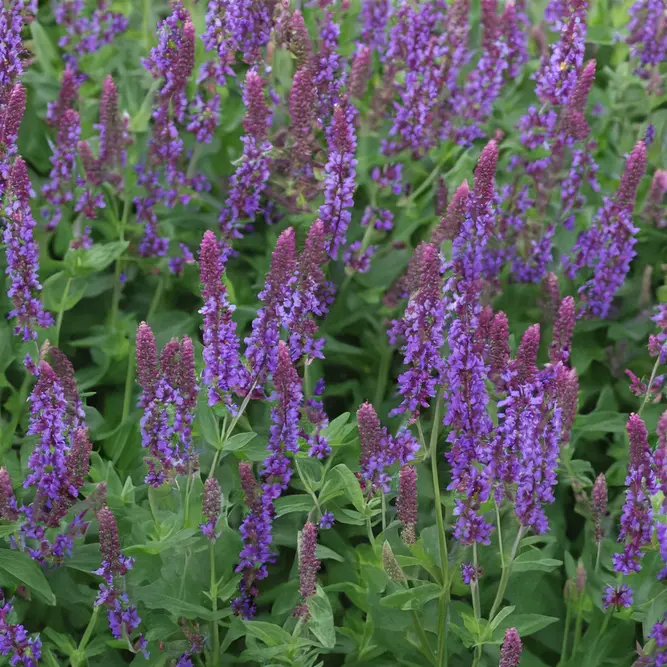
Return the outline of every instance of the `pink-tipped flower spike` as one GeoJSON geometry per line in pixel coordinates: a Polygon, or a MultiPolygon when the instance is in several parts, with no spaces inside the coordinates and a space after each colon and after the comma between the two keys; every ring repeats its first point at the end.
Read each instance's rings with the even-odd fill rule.
{"type": "Polygon", "coordinates": [[[615,197],[615,201],[618,206],[631,211],[634,206],[637,188],[646,170],[646,146],[644,141],[639,140],[635,146],[626,161],[624,170],[615,197]]]}
{"type": "Polygon", "coordinates": [[[579,381],[577,372],[575,368],[570,369],[560,364],[557,368],[555,381],[556,399],[557,403],[562,411],[562,423],[561,442],[563,447],[569,444],[573,424],[576,414],[578,406],[578,401],[579,381]]]}
{"type": "Polygon", "coordinates": [[[315,594],[317,585],[317,574],[320,568],[321,562],[316,556],[318,526],[308,521],[301,532],[298,548],[299,570],[299,591],[301,598],[301,602],[295,610],[295,615],[302,619],[307,620],[310,616],[310,612],[308,608],[308,599],[315,594]]]}
{"type": "Polygon", "coordinates": [[[221,401],[233,409],[231,394],[243,384],[243,374],[239,356],[239,342],[232,316],[235,307],[229,303],[227,292],[223,279],[225,268],[225,248],[219,243],[211,229],[204,233],[200,249],[200,272],[204,305],[199,312],[203,317],[202,325],[204,348],[203,354],[204,366],[202,377],[203,382],[208,388],[208,396],[209,406],[221,401]]]}
{"type": "Polygon", "coordinates": [[[543,306],[546,318],[551,321],[555,321],[561,301],[561,299],[558,278],[553,272],[548,272],[545,277],[542,284],[544,301],[543,306]]]}
{"type": "Polygon", "coordinates": [[[594,524],[594,530],[595,540],[598,544],[603,541],[604,535],[602,522],[606,517],[607,513],[608,495],[606,478],[603,472],[596,479],[593,487],[591,503],[592,513],[594,524]]]}
{"type": "Polygon", "coordinates": [[[650,543],[653,530],[653,513],[650,497],[658,488],[655,474],[653,457],[645,424],[637,414],[631,414],[628,420],[627,427],[629,442],[629,459],[628,474],[626,478],[626,497],[620,522],[619,541],[623,542],[623,553],[614,555],[613,560],[616,571],[626,575],[641,570],[640,562],[643,556],[642,548],[650,543]]]}
{"type": "Polygon", "coordinates": [[[444,240],[453,240],[457,235],[464,219],[468,203],[469,189],[467,181],[464,181],[457,189],[448,205],[445,213],[431,236],[431,242],[437,246],[441,245],[444,240]]]}
{"type": "Polygon", "coordinates": [[[2,144],[2,155],[10,155],[16,152],[16,143],[21,122],[25,112],[26,104],[26,91],[24,87],[21,83],[17,83],[12,88],[7,102],[5,108],[0,131],[0,141],[2,144]]]}
{"type": "Polygon", "coordinates": [[[509,628],[505,633],[504,640],[501,649],[499,667],[519,667],[522,649],[522,645],[520,637],[516,628],[509,628]]]}
{"type": "Polygon", "coordinates": [[[289,40],[289,49],[295,57],[298,70],[311,64],[313,52],[311,41],[301,11],[295,10],[292,15],[291,20],[289,40]]]}
{"type": "Polygon", "coordinates": [[[200,527],[204,535],[211,540],[216,538],[215,527],[220,515],[221,507],[221,490],[218,481],[214,477],[210,477],[205,481],[202,497],[202,513],[204,517],[204,521],[200,527]]]}
{"type": "Polygon", "coordinates": [[[159,374],[158,353],[154,335],[151,328],[143,321],[137,329],[136,344],[136,364],[138,381],[143,390],[141,404],[145,407],[153,398],[159,378],[159,374]]]}
{"type": "Polygon", "coordinates": [[[290,115],[290,134],[292,138],[291,158],[294,165],[297,169],[305,169],[311,164],[314,142],[315,104],[315,92],[311,68],[306,66],[296,71],[294,75],[289,99],[290,115]]]}
{"type": "Polygon", "coordinates": [[[509,326],[507,318],[504,312],[500,311],[494,315],[491,325],[489,335],[488,359],[489,365],[489,377],[498,387],[504,383],[503,376],[507,369],[510,357],[509,336],[509,326]]]}
{"type": "Polygon", "coordinates": [[[473,193],[474,195],[476,212],[478,215],[493,201],[495,194],[495,176],[498,159],[498,147],[495,140],[490,140],[482,151],[475,169],[475,180],[473,193]]]}
{"type": "Polygon", "coordinates": [[[125,141],[122,121],[119,113],[117,88],[110,74],[104,81],[100,107],[100,149],[99,156],[100,168],[108,173],[124,164],[124,151],[125,141]]]}
{"type": "Polygon", "coordinates": [[[651,220],[657,227],[662,228],[667,227],[667,221],[664,216],[665,210],[663,204],[664,195],[667,191],[667,170],[661,169],[657,169],[654,174],[647,198],[643,216],[651,220]]]}
{"type": "Polygon", "coordinates": [[[55,102],[49,103],[46,117],[48,124],[54,127],[59,127],[63,116],[66,111],[74,108],[78,100],[78,93],[80,82],[75,72],[71,67],[67,66],[63,73],[61,85],[58,98],[55,102]]]}
{"type": "Polygon", "coordinates": [[[521,340],[513,366],[516,373],[516,377],[513,381],[519,384],[529,381],[534,377],[537,371],[537,359],[540,341],[540,325],[536,324],[529,327],[524,334],[521,340]]]}
{"type": "Polygon", "coordinates": [[[589,93],[595,79],[596,65],[596,60],[591,60],[584,67],[578,79],[572,94],[569,99],[565,113],[565,120],[567,132],[576,139],[583,141],[588,137],[590,131],[585,114],[585,110],[589,93]]]}
{"type": "Polygon", "coordinates": [[[573,296],[566,296],[561,302],[557,316],[554,322],[552,342],[549,349],[549,356],[552,364],[556,364],[561,361],[566,364],[569,360],[573,333],[576,319],[575,304],[573,296]]]}
{"type": "Polygon", "coordinates": [[[0,518],[9,521],[15,521],[18,517],[18,509],[10,475],[6,468],[2,467],[0,470],[0,518]]]}
{"type": "Polygon", "coordinates": [[[418,507],[417,488],[417,472],[415,467],[410,465],[402,468],[399,475],[398,516],[399,520],[403,525],[403,529],[401,535],[404,543],[408,545],[414,544],[416,539],[415,528],[416,528],[418,507]]]}
{"type": "Polygon", "coordinates": [[[359,46],[352,63],[349,81],[349,93],[351,97],[359,99],[363,97],[366,91],[371,71],[371,49],[367,46],[359,46]]]}

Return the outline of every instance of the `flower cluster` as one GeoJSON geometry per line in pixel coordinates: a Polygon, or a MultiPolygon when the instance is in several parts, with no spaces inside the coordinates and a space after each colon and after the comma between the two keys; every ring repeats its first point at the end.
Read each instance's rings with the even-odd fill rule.
{"type": "Polygon", "coordinates": [[[158,352],[154,336],[150,327],[144,322],[138,327],[136,350],[137,376],[142,392],[139,404],[144,410],[141,423],[142,446],[149,450],[151,458],[147,459],[149,471],[145,481],[156,488],[167,481],[169,474],[190,474],[196,465],[196,459],[192,450],[191,435],[198,390],[195,372],[193,343],[187,335],[180,342],[174,338],[164,346],[158,362],[158,352]]]}
{"type": "Polygon", "coordinates": [[[23,625],[18,623],[12,623],[10,618],[14,610],[12,600],[7,600],[3,594],[0,603],[0,655],[9,656],[9,665],[21,665],[25,667],[37,667],[41,657],[41,640],[39,636],[31,637],[23,625]]]}
{"type": "Polygon", "coordinates": [[[308,521],[301,532],[298,547],[299,571],[299,591],[302,602],[295,608],[295,615],[307,621],[310,615],[307,603],[309,598],[315,593],[317,582],[317,573],[320,569],[321,561],[316,557],[317,537],[317,526],[308,521]]]}

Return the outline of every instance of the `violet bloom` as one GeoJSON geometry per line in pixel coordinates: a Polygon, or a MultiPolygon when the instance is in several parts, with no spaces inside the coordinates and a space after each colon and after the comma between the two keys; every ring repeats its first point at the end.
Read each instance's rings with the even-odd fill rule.
{"type": "Polygon", "coordinates": [[[508,367],[510,357],[509,338],[509,326],[507,318],[504,312],[500,311],[494,315],[490,328],[487,355],[488,371],[489,379],[500,389],[504,386],[505,382],[504,377],[508,367]]]}
{"type": "MultiPolygon", "coordinates": [[[[41,640],[39,635],[30,636],[23,625],[11,623],[9,618],[14,612],[12,600],[6,600],[3,595],[0,601],[0,655],[9,656],[9,665],[23,665],[23,667],[38,667],[41,656],[41,640]]],[[[0,25],[3,18],[0,12],[0,25]]]]}
{"type": "Polygon", "coordinates": [[[502,646],[501,646],[499,667],[518,667],[520,662],[522,647],[522,643],[518,631],[514,628],[510,628],[506,630],[502,646]]]}
{"type": "Polygon", "coordinates": [[[46,213],[47,227],[50,231],[58,225],[63,215],[63,208],[73,202],[74,176],[76,153],[81,131],[79,114],[72,109],[68,109],[61,117],[58,127],[58,132],[53,153],[50,159],[52,166],[48,182],[42,187],[42,192],[47,202],[52,205],[52,210],[46,213]]]}
{"type": "Polygon", "coordinates": [[[315,428],[314,432],[310,435],[302,431],[301,435],[306,441],[309,447],[308,455],[321,460],[325,458],[331,454],[331,448],[327,438],[322,432],[330,422],[324,408],[322,398],[325,388],[325,384],[323,379],[319,379],[314,387],[312,397],[306,400],[306,417],[315,428]]]}
{"type": "Polygon", "coordinates": [[[18,517],[18,509],[10,475],[6,468],[2,467],[0,470],[0,519],[10,521],[15,521],[18,517]]]}
{"type": "Polygon", "coordinates": [[[446,240],[454,240],[458,234],[461,226],[464,220],[468,202],[469,188],[466,180],[456,190],[451,200],[448,204],[445,212],[438,225],[433,231],[431,237],[431,242],[439,247],[446,240]]]}
{"type": "Polygon", "coordinates": [[[658,67],[667,57],[667,32],[664,28],[664,16],[665,8],[663,0],[637,0],[630,9],[631,19],[629,25],[629,34],[627,39],[632,57],[638,60],[636,71],[642,78],[655,80],[656,85],[659,81],[658,67]]]}
{"type": "Polygon", "coordinates": [[[33,236],[36,223],[32,216],[29,199],[32,191],[25,162],[19,156],[15,161],[8,178],[4,210],[6,222],[3,234],[7,266],[6,271],[11,283],[8,292],[13,308],[9,314],[9,318],[17,318],[14,335],[22,335],[24,341],[37,339],[36,326],[46,328],[55,324],[52,316],[44,310],[38,295],[42,288],[38,277],[39,257],[39,248],[33,236]]]}
{"type": "Polygon", "coordinates": [[[363,23],[361,35],[361,42],[369,47],[382,53],[386,47],[388,22],[392,12],[391,2],[388,0],[364,0],[361,4],[361,19],[363,23]]]}
{"type": "Polygon", "coordinates": [[[364,211],[362,219],[360,223],[362,227],[366,227],[372,225],[375,230],[387,232],[392,230],[394,223],[393,213],[388,209],[381,209],[376,207],[368,206],[364,211]]]}
{"type": "Polygon", "coordinates": [[[289,344],[292,360],[296,362],[303,354],[309,359],[323,357],[324,338],[315,338],[318,330],[316,319],[325,317],[334,298],[334,286],[326,280],[324,270],[329,260],[326,250],[327,241],[324,223],[318,218],[311,226],[308,232],[304,248],[298,260],[297,279],[287,325],[289,333],[289,344]]]}
{"type": "Polygon", "coordinates": [[[454,512],[457,517],[454,533],[456,538],[467,544],[478,542],[488,544],[492,527],[478,512],[480,504],[488,498],[490,493],[490,482],[479,470],[489,463],[489,440],[492,434],[493,425],[486,409],[489,399],[485,384],[486,370],[483,355],[485,343],[476,333],[482,308],[480,302],[482,286],[482,259],[493,224],[492,201],[498,152],[495,141],[490,141],[482,152],[475,173],[475,187],[469,196],[465,218],[452,247],[452,275],[447,286],[452,294],[451,309],[455,317],[449,329],[450,354],[445,367],[446,404],[448,408],[443,423],[451,428],[448,439],[453,444],[446,456],[452,467],[452,478],[449,488],[458,491],[454,512]]]}
{"type": "Polygon", "coordinates": [[[658,489],[655,473],[655,467],[645,425],[641,418],[635,414],[631,414],[627,424],[628,437],[630,442],[628,474],[626,478],[626,497],[620,522],[619,540],[624,544],[623,553],[614,555],[613,560],[616,571],[626,574],[640,571],[640,562],[643,555],[641,549],[650,543],[653,529],[653,513],[650,498],[658,489]]]}
{"type": "Polygon", "coordinates": [[[332,528],[335,522],[334,516],[332,512],[327,511],[323,513],[320,519],[319,524],[320,529],[328,529],[332,528]]]}
{"type": "Polygon", "coordinates": [[[138,183],[146,189],[146,194],[134,199],[137,210],[137,222],[145,225],[143,237],[139,247],[140,254],[146,257],[166,255],[169,239],[160,236],[157,216],[153,208],[160,202],[171,209],[178,203],[188,203],[189,195],[184,192],[184,188],[204,189],[207,185],[200,180],[188,178],[183,169],[182,161],[184,150],[183,142],[179,135],[179,127],[184,123],[187,108],[186,85],[194,67],[195,31],[189,15],[180,2],[173,2],[171,14],[158,24],[158,43],[143,64],[153,77],[163,82],[155,97],[153,112],[153,123],[146,161],[137,167],[138,183]]]}
{"type": "Polygon", "coordinates": [[[665,216],[665,208],[663,202],[665,194],[667,191],[667,170],[657,169],[654,174],[647,198],[645,207],[642,213],[644,217],[649,219],[657,228],[664,228],[667,224],[667,219],[665,216]]]}
{"type": "Polygon", "coordinates": [[[399,492],[397,504],[398,514],[398,519],[403,525],[403,529],[401,535],[403,542],[408,545],[414,544],[416,540],[416,536],[415,532],[418,514],[417,479],[417,472],[414,466],[409,465],[402,468],[399,474],[399,492]]]}
{"type": "Polygon", "coordinates": [[[278,239],[272,255],[270,271],[267,275],[264,288],[258,295],[262,305],[252,323],[252,333],[244,340],[247,346],[245,355],[251,366],[251,370],[246,391],[250,391],[254,388],[260,392],[267,377],[275,370],[277,361],[278,343],[281,325],[288,328],[294,302],[294,286],[298,279],[296,274],[297,268],[294,229],[290,227],[283,232],[278,239]]]}
{"type": "Polygon", "coordinates": [[[225,251],[211,230],[207,230],[202,239],[199,262],[204,305],[199,311],[203,318],[202,326],[204,349],[203,353],[204,367],[202,378],[204,385],[208,386],[208,396],[209,406],[221,401],[233,410],[233,404],[230,393],[242,385],[243,373],[239,357],[239,342],[232,316],[235,306],[229,303],[227,291],[223,281],[225,266],[225,251]]]}
{"type": "Polygon", "coordinates": [[[198,389],[196,382],[192,341],[187,335],[180,342],[174,338],[163,348],[158,365],[157,348],[152,331],[146,323],[142,323],[137,330],[137,378],[143,389],[139,403],[145,410],[141,422],[142,446],[149,450],[151,457],[147,460],[149,472],[145,480],[147,484],[157,487],[166,482],[169,475],[190,473],[195,462],[192,450],[191,434],[198,389]]]}
{"type": "Polygon", "coordinates": [[[567,363],[569,359],[571,344],[576,318],[575,305],[573,297],[567,296],[561,302],[554,324],[552,337],[552,341],[549,351],[549,355],[551,363],[556,364],[560,361],[567,363]]]}
{"type": "Polygon", "coordinates": [[[294,615],[304,620],[310,619],[310,612],[308,608],[308,599],[316,593],[317,579],[317,572],[319,571],[321,564],[320,560],[316,557],[317,537],[317,526],[309,521],[305,524],[300,536],[298,547],[299,579],[299,590],[301,602],[295,610],[294,615]]]}
{"type": "Polygon", "coordinates": [[[242,573],[239,596],[232,602],[233,612],[245,618],[252,618],[256,612],[255,597],[259,594],[254,582],[268,576],[267,565],[275,561],[275,557],[270,548],[272,537],[272,523],[275,512],[274,502],[287,488],[292,475],[290,455],[298,452],[299,414],[303,401],[303,395],[298,375],[291,361],[288,346],[281,340],[277,344],[277,358],[273,376],[277,404],[272,410],[269,442],[267,447],[269,454],[263,463],[260,472],[262,481],[261,490],[256,488],[246,470],[242,476],[242,483],[251,511],[244,519],[240,529],[244,544],[236,570],[242,573]]]}
{"type": "Polygon", "coordinates": [[[349,271],[363,274],[368,272],[371,267],[371,261],[377,246],[371,245],[362,250],[362,241],[355,241],[344,251],[343,258],[343,262],[349,271]]]}
{"type": "Polygon", "coordinates": [[[639,141],[627,159],[622,177],[614,198],[606,201],[593,220],[591,227],[580,235],[573,249],[565,261],[565,268],[569,277],[574,278],[585,266],[593,270],[593,275],[579,290],[583,303],[580,314],[605,318],[608,314],[614,295],[623,282],[629,270],[630,264],[636,253],[634,249],[637,229],[633,224],[632,216],[636,191],[645,170],[646,162],[646,148],[643,141],[639,141]]]}
{"type": "Polygon", "coordinates": [[[313,79],[317,93],[317,106],[319,118],[329,119],[336,105],[341,105],[340,92],[341,88],[345,83],[345,74],[343,70],[343,58],[337,51],[339,46],[340,26],[336,22],[332,13],[327,12],[320,24],[319,34],[320,38],[320,49],[318,54],[314,57],[312,66],[313,72],[313,79]]]}
{"type": "Polygon", "coordinates": [[[290,122],[290,134],[292,141],[290,158],[294,169],[306,175],[310,172],[313,151],[315,144],[314,132],[315,118],[315,90],[311,66],[306,65],[295,72],[289,98],[290,122]]]}
{"type": "Polygon", "coordinates": [[[85,12],[86,4],[84,0],[61,0],[56,3],[54,15],[57,24],[65,27],[67,33],[59,39],[58,45],[67,51],[67,61],[76,62],[81,55],[98,52],[104,45],[110,44],[120,34],[126,31],[128,26],[128,20],[122,14],[110,11],[109,7],[111,3],[107,0],[99,0],[91,12],[85,12]]]}
{"type": "Polygon", "coordinates": [[[371,172],[371,179],[382,189],[390,189],[394,195],[399,195],[403,192],[402,179],[402,163],[385,164],[381,167],[374,167],[371,172]]]}
{"type": "Polygon", "coordinates": [[[265,98],[265,80],[253,69],[247,72],[243,98],[247,110],[244,122],[245,135],[242,140],[244,146],[241,161],[235,173],[230,179],[230,187],[225,206],[220,212],[219,221],[224,236],[229,239],[241,237],[240,223],[252,222],[260,207],[260,199],[269,177],[271,164],[270,153],[272,146],[268,139],[268,133],[271,123],[272,115],[265,98]]]}
{"type": "Polygon", "coordinates": [[[200,527],[203,534],[210,540],[216,539],[215,527],[220,515],[221,507],[221,490],[218,482],[214,477],[210,477],[205,481],[202,497],[202,514],[205,520],[200,527]]]}
{"type": "Polygon", "coordinates": [[[0,57],[0,89],[10,86],[20,78],[24,70],[24,64],[23,57],[26,53],[21,36],[22,30],[26,21],[26,9],[23,2],[13,2],[0,5],[0,42],[3,46],[2,53],[0,57]]]}
{"type": "Polygon", "coordinates": [[[365,95],[371,73],[372,61],[372,53],[370,47],[366,46],[358,46],[351,67],[348,87],[350,96],[359,99],[365,95]]]}
{"type": "Polygon", "coordinates": [[[662,667],[667,664],[667,615],[660,621],[656,622],[648,636],[649,638],[654,639],[657,647],[656,651],[652,657],[655,667],[662,667]]]}
{"type": "Polygon", "coordinates": [[[605,610],[619,610],[622,608],[628,608],[632,606],[633,600],[632,590],[625,584],[620,584],[615,586],[607,585],[602,598],[602,605],[605,610]]]}
{"type": "Polygon", "coordinates": [[[0,195],[4,194],[11,169],[12,162],[18,151],[17,143],[19,130],[26,106],[26,91],[21,83],[17,83],[9,90],[4,92],[5,98],[4,104],[0,105],[0,195]]]}
{"type": "Polygon", "coordinates": [[[319,210],[319,216],[323,223],[328,237],[328,254],[332,259],[336,259],[339,248],[345,244],[346,232],[351,220],[350,210],[353,205],[353,197],[355,189],[355,169],[357,162],[355,158],[356,138],[354,127],[343,106],[336,105],[333,111],[332,123],[328,132],[328,160],[325,167],[326,176],[325,183],[324,203],[319,210]]]}
{"type": "Polygon", "coordinates": [[[419,279],[416,291],[411,295],[402,320],[393,322],[389,333],[390,343],[395,344],[400,337],[404,342],[401,348],[404,354],[404,364],[409,367],[398,379],[399,392],[403,399],[399,407],[392,411],[392,415],[408,411],[415,417],[424,409],[428,408],[442,380],[444,366],[439,352],[444,344],[446,311],[443,293],[442,260],[436,245],[423,243],[420,247],[419,279]]]}
{"type": "MultiPolygon", "coordinates": [[[[138,628],[141,621],[137,613],[136,605],[130,603],[128,596],[122,591],[125,589],[124,578],[127,572],[132,568],[134,560],[123,555],[121,551],[117,525],[115,517],[109,508],[105,506],[97,514],[99,525],[100,550],[102,557],[102,565],[95,573],[104,578],[95,603],[96,607],[103,606],[107,609],[107,613],[110,629],[114,638],[119,639],[131,636],[138,628]]],[[[145,642],[143,635],[139,635],[135,641],[146,657],[145,642]]]]}

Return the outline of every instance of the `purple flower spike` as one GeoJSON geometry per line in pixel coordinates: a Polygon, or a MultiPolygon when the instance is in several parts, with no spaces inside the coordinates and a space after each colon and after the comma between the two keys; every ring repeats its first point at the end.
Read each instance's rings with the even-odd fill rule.
{"type": "Polygon", "coordinates": [[[209,406],[221,401],[233,409],[233,404],[230,394],[243,384],[243,374],[239,356],[239,342],[236,332],[236,325],[232,318],[234,307],[229,302],[223,279],[225,267],[225,248],[219,243],[211,230],[207,230],[203,237],[200,250],[200,271],[204,304],[199,312],[203,317],[204,367],[202,382],[209,387],[208,396],[209,406]]]}
{"type": "Polygon", "coordinates": [[[642,78],[649,80],[649,91],[660,93],[660,78],[657,67],[667,59],[667,33],[664,28],[664,13],[665,9],[663,0],[637,0],[630,9],[631,20],[628,27],[629,31],[627,42],[630,46],[630,52],[632,57],[638,60],[636,71],[642,78]]]}
{"type": "Polygon", "coordinates": [[[641,548],[650,544],[653,527],[653,514],[650,497],[658,488],[653,457],[645,425],[641,418],[635,414],[631,414],[627,424],[627,430],[630,443],[628,474],[626,478],[626,497],[620,522],[619,540],[624,544],[623,553],[614,555],[613,560],[616,571],[627,574],[641,570],[640,562],[643,555],[641,548]]]}
{"type": "Polygon", "coordinates": [[[9,472],[3,466],[0,470],[0,518],[4,520],[13,521],[18,518],[18,514],[16,500],[9,472]]]}
{"type": "Polygon", "coordinates": [[[536,324],[529,327],[524,334],[520,343],[514,363],[513,368],[516,374],[516,382],[520,384],[532,380],[537,372],[537,359],[540,341],[540,325],[536,324]]]}
{"type": "Polygon", "coordinates": [[[219,518],[221,509],[221,490],[218,482],[214,477],[210,477],[205,481],[202,499],[202,513],[205,519],[200,527],[204,535],[209,539],[215,539],[216,535],[215,530],[216,524],[219,518]]]}
{"type": "Polygon", "coordinates": [[[53,127],[59,127],[63,116],[66,111],[74,108],[78,100],[78,93],[80,81],[73,67],[67,66],[63,73],[60,90],[57,100],[48,104],[46,119],[49,125],[53,127]]]}
{"type": "Polygon", "coordinates": [[[518,667],[520,662],[522,647],[522,643],[518,631],[514,628],[510,628],[506,630],[501,649],[499,667],[518,667]]]}
{"type": "Polygon", "coordinates": [[[431,238],[431,242],[437,246],[441,245],[444,240],[453,240],[457,236],[465,216],[469,191],[468,183],[465,180],[456,191],[448,205],[444,216],[442,217],[438,226],[433,232],[431,238]]]}
{"type": "Polygon", "coordinates": [[[607,488],[606,476],[602,472],[596,479],[592,492],[592,503],[591,503],[594,526],[595,541],[599,544],[604,539],[604,534],[602,526],[602,522],[605,518],[607,514],[608,493],[607,488]]]}
{"type": "Polygon", "coordinates": [[[415,530],[417,521],[418,511],[417,484],[417,472],[415,466],[404,466],[399,473],[398,519],[403,525],[403,529],[401,534],[403,542],[408,545],[414,544],[416,540],[415,530]]]}
{"type": "Polygon", "coordinates": [[[11,282],[8,292],[13,308],[8,318],[17,318],[14,335],[22,335],[24,341],[37,339],[36,327],[48,327],[53,325],[54,321],[51,315],[44,311],[38,295],[42,288],[38,277],[39,249],[33,235],[36,223],[32,216],[29,200],[32,191],[25,162],[19,156],[15,161],[8,178],[4,211],[6,223],[3,235],[7,264],[6,272],[11,282]]]}
{"type": "Polygon", "coordinates": [[[299,589],[300,596],[302,601],[295,610],[295,615],[300,618],[306,620],[310,617],[310,613],[307,603],[309,598],[316,593],[317,579],[317,572],[319,571],[321,564],[320,560],[316,557],[317,537],[317,526],[311,522],[307,522],[301,532],[298,551],[299,567],[299,578],[300,582],[299,589]]]}
{"type": "Polygon", "coordinates": [[[562,428],[561,441],[564,446],[568,444],[570,440],[571,432],[578,405],[578,398],[579,384],[578,375],[575,368],[569,369],[562,365],[557,367],[555,382],[556,384],[556,396],[558,404],[562,410],[562,428]]]}
{"type": "Polygon", "coordinates": [[[355,158],[356,138],[353,124],[342,106],[336,105],[334,109],[332,123],[328,133],[328,159],[325,169],[326,173],[325,186],[325,200],[319,211],[319,216],[323,223],[328,237],[328,252],[331,259],[336,259],[340,247],[345,244],[346,234],[351,218],[350,209],[353,205],[353,197],[355,189],[355,167],[357,163],[355,158]]]}
{"type": "Polygon", "coordinates": [[[392,411],[392,415],[409,411],[415,419],[423,409],[428,408],[441,382],[444,369],[440,351],[444,343],[446,315],[445,303],[443,293],[442,260],[436,245],[423,243],[419,248],[419,272],[418,287],[409,300],[403,319],[399,321],[394,321],[389,332],[390,341],[394,343],[401,337],[405,342],[402,346],[404,362],[409,368],[398,377],[399,391],[403,398],[399,407],[392,411]]]}
{"type": "MultiPolygon", "coordinates": [[[[25,667],[38,667],[41,656],[41,640],[39,636],[30,637],[24,626],[20,624],[14,624],[9,621],[9,616],[13,614],[14,609],[11,600],[7,600],[3,598],[0,602],[0,655],[9,656],[9,665],[21,665],[25,667]]],[[[0,23],[3,17],[0,11],[0,23]]]]}
{"type": "Polygon", "coordinates": [[[614,198],[606,201],[595,217],[590,228],[580,235],[571,253],[565,260],[565,268],[568,276],[572,278],[586,266],[593,271],[593,276],[579,290],[583,303],[580,314],[605,318],[609,312],[614,295],[626,277],[630,264],[636,253],[634,249],[637,229],[633,224],[632,216],[637,187],[644,173],[646,165],[646,147],[643,141],[639,141],[627,159],[622,177],[614,198]]]}
{"type": "Polygon", "coordinates": [[[244,122],[245,135],[242,139],[244,147],[242,159],[235,173],[230,180],[229,194],[226,203],[219,216],[219,222],[225,239],[238,238],[242,235],[238,224],[245,221],[252,222],[260,206],[260,197],[266,186],[270,173],[271,162],[270,153],[272,147],[267,138],[272,116],[265,97],[266,82],[254,69],[247,72],[243,98],[247,110],[244,122]]]}
{"type": "Polygon", "coordinates": [[[293,140],[292,149],[292,159],[294,166],[307,172],[311,162],[314,143],[315,103],[315,91],[311,67],[305,66],[295,72],[289,97],[290,119],[290,133],[293,140]]]}
{"type": "Polygon", "coordinates": [[[278,342],[281,324],[288,328],[290,322],[294,299],[293,291],[297,278],[296,273],[297,267],[294,229],[290,227],[283,232],[278,239],[272,257],[270,270],[266,278],[264,289],[257,296],[263,304],[252,323],[252,331],[250,337],[246,338],[246,357],[252,367],[246,391],[250,391],[254,383],[256,391],[261,390],[268,375],[275,371],[277,360],[278,342]]]}
{"type": "Polygon", "coordinates": [[[503,378],[508,366],[510,357],[509,338],[509,326],[506,314],[502,311],[495,314],[491,324],[489,335],[489,350],[488,354],[489,370],[489,377],[497,386],[501,387],[504,381],[503,378]]]}
{"type": "Polygon", "coordinates": [[[573,297],[569,296],[562,299],[554,324],[553,331],[553,339],[549,351],[549,355],[551,363],[556,364],[560,361],[567,363],[569,359],[571,344],[576,318],[575,305],[573,297]]]}
{"type": "Polygon", "coordinates": [[[372,53],[370,47],[366,46],[360,46],[357,51],[354,57],[351,68],[349,82],[349,93],[351,97],[359,99],[363,97],[366,91],[371,71],[371,57],[372,53]]]}

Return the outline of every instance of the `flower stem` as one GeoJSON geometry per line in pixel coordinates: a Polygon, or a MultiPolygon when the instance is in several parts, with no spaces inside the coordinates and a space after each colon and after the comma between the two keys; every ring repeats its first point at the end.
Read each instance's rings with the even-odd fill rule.
{"type": "Polygon", "coordinates": [[[99,613],[100,606],[95,606],[83,635],[77,648],[71,656],[71,661],[70,663],[72,667],[78,667],[87,663],[86,662],[85,649],[90,640],[91,636],[96,624],[99,613]]]}
{"type": "Polygon", "coordinates": [[[521,526],[518,532],[508,561],[503,569],[498,589],[489,617],[489,624],[495,616],[504,597],[504,594],[510,577],[512,564],[517,552],[522,538],[524,534],[525,528],[521,526]]]}
{"type": "MultiPolygon", "coordinates": [[[[479,586],[479,580],[477,576],[478,570],[478,564],[477,543],[473,541],[473,557],[474,577],[471,583],[474,615],[478,623],[481,619],[481,608],[479,586]]],[[[474,664],[477,664],[481,656],[483,646],[479,645],[475,649],[475,653],[474,664]]]]}
{"type": "Polygon", "coordinates": [[[569,599],[567,602],[565,624],[563,637],[561,650],[561,654],[560,659],[558,665],[561,665],[566,658],[568,645],[570,625],[571,625],[571,615],[572,608],[571,602],[569,599]]]}
{"type": "Polygon", "coordinates": [[[648,381],[647,390],[644,399],[640,408],[637,415],[641,416],[642,412],[648,401],[651,390],[660,362],[660,354],[658,356],[653,367],[649,382],[648,381]]]}
{"type": "Polygon", "coordinates": [[[128,358],[128,363],[125,386],[122,413],[121,423],[125,421],[129,415],[129,413],[131,406],[132,390],[133,386],[135,363],[135,355],[132,349],[128,358]]]}
{"type": "MultiPolygon", "coordinates": [[[[215,575],[215,539],[212,539],[209,546],[211,579],[210,580],[210,594],[212,606],[212,612],[215,618],[217,612],[217,600],[218,596],[217,581],[215,575]]],[[[220,660],[220,644],[218,623],[218,619],[214,618],[212,622],[213,661],[213,667],[218,667],[220,660]]]]}
{"type": "Polygon", "coordinates": [[[571,658],[575,656],[579,648],[580,640],[581,642],[583,619],[583,590],[579,597],[577,608],[577,614],[575,624],[575,631],[572,652],[571,658]]]}
{"type": "Polygon", "coordinates": [[[71,276],[67,281],[59,306],[56,326],[55,337],[55,346],[59,346],[59,340],[61,328],[64,316],[65,307],[72,281],[71,276]]]}
{"type": "Polygon", "coordinates": [[[430,437],[430,454],[435,505],[435,509],[438,537],[439,552],[441,564],[441,575],[443,591],[440,596],[438,622],[438,632],[439,640],[438,657],[441,667],[447,667],[447,621],[449,602],[449,587],[448,556],[445,531],[440,492],[440,487],[437,466],[438,462],[437,451],[437,440],[440,415],[440,405],[443,399],[444,390],[440,387],[435,401],[433,421],[430,437]]]}
{"type": "Polygon", "coordinates": [[[431,665],[437,666],[437,662],[429,643],[419,616],[415,610],[412,611],[413,624],[421,645],[423,654],[428,660],[431,665]]]}
{"type": "Polygon", "coordinates": [[[494,503],[496,515],[497,526],[497,530],[499,546],[499,550],[501,565],[501,569],[504,570],[505,568],[504,550],[503,545],[502,534],[501,521],[499,507],[497,503],[494,498],[494,503]]]}
{"type": "Polygon", "coordinates": [[[158,285],[150,305],[146,318],[146,323],[154,316],[156,311],[159,306],[164,289],[165,283],[165,279],[162,275],[158,281],[158,285]]]}

